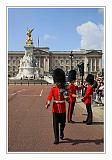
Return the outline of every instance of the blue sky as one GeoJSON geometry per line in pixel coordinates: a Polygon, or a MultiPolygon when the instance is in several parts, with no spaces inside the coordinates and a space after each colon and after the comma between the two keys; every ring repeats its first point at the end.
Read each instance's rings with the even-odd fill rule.
{"type": "Polygon", "coordinates": [[[79,48],[88,49],[102,49],[103,43],[103,27],[104,23],[103,14],[103,9],[95,8],[9,8],[8,11],[8,50],[24,50],[25,41],[26,37],[26,33],[27,27],[30,28],[34,28],[34,32],[33,30],[32,34],[34,44],[34,46],[37,46],[37,41],[39,36],[39,43],[40,47],[49,47],[51,51],[58,50],[56,51],[70,50],[81,49],[79,48]]]}

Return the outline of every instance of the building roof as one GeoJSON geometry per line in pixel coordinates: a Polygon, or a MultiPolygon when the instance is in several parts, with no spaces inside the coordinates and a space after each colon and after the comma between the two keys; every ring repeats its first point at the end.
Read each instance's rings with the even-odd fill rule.
{"type": "MultiPolygon", "coordinates": [[[[95,54],[93,53],[97,54],[96,53],[100,55],[104,54],[102,52],[102,50],[87,50],[83,49],[70,51],[49,51],[49,48],[47,47],[38,47],[40,48],[36,47],[34,48],[34,52],[36,52],[38,50],[43,52],[47,54],[60,55],[72,54],[71,53],[71,51],[74,56],[74,54],[77,55],[82,55],[89,54],[87,55],[91,54],[95,54]]],[[[24,51],[8,51],[8,54],[13,54],[11,55],[19,54],[20,55],[21,54],[22,55],[26,52],[24,51]]]]}

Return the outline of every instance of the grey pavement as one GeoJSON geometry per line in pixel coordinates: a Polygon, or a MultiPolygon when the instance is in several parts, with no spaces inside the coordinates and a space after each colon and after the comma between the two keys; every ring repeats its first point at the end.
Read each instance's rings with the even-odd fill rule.
{"type": "MultiPolygon", "coordinates": [[[[102,104],[96,104],[94,101],[92,104],[93,118],[94,123],[95,121],[104,122],[104,106],[100,105],[102,104]]],[[[85,110],[85,114],[86,112],[86,107],[84,103],[80,101],[82,100],[79,98],[78,97],[77,101],[76,101],[79,106],[85,110]]]]}

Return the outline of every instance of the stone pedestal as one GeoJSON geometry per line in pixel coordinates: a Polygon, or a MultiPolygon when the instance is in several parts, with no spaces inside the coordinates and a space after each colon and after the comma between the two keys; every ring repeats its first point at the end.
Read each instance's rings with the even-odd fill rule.
{"type": "Polygon", "coordinates": [[[25,46],[25,54],[21,60],[20,61],[19,73],[18,73],[16,77],[18,79],[22,79],[20,78],[24,79],[29,78],[27,79],[35,78],[39,78],[38,67],[36,63],[36,60],[33,54],[33,46],[25,46]]]}

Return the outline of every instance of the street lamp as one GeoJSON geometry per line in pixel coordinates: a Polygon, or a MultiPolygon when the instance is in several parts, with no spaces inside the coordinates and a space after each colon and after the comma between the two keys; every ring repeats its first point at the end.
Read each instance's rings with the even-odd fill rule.
{"type": "Polygon", "coordinates": [[[72,50],[70,54],[71,62],[71,71],[72,69],[72,64],[73,56],[72,52],[73,52],[72,50]]]}
{"type": "MultiPolygon", "coordinates": [[[[81,78],[81,82],[82,86],[83,86],[83,82],[84,70],[84,62],[80,63],[82,64],[78,64],[80,74],[81,78]]],[[[83,87],[82,88],[82,97],[83,95],[83,87]]]]}
{"type": "Polygon", "coordinates": [[[87,65],[88,73],[89,75],[89,62],[87,65]]]}

